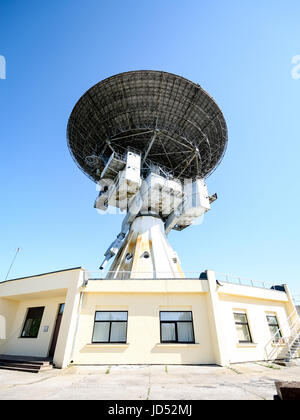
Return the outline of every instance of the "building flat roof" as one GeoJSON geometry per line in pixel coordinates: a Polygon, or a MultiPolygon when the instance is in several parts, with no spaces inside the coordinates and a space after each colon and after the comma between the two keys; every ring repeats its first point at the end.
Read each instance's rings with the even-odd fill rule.
{"type": "Polygon", "coordinates": [[[57,273],[59,272],[63,272],[68,271],[79,269],[83,269],[83,267],[79,266],[80,267],[76,267],[67,269],[58,270],[50,272],[43,273],[27,276],[19,278],[11,279],[3,281],[0,281],[0,284],[17,280],[21,280],[23,279],[35,277],[40,276],[57,273]]]}

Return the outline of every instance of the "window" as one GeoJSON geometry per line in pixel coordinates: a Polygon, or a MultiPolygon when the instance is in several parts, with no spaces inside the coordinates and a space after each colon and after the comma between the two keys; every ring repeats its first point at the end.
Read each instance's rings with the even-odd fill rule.
{"type": "Polygon", "coordinates": [[[127,333],[127,323],[128,313],[119,311],[96,311],[95,316],[94,328],[92,340],[92,343],[126,343],[127,333]]]}
{"type": "Polygon", "coordinates": [[[28,309],[26,319],[23,328],[21,336],[23,338],[36,338],[38,335],[39,329],[41,322],[44,310],[44,307],[33,307],[35,308],[30,308],[28,309]]]}
{"type": "Polygon", "coordinates": [[[64,310],[65,304],[66,303],[63,303],[59,305],[59,310],[58,314],[61,315],[62,315],[64,310]]]}
{"type": "Polygon", "coordinates": [[[282,337],[279,327],[277,319],[278,318],[274,315],[268,315],[266,316],[267,320],[271,335],[272,338],[273,336],[273,340],[276,344],[276,342],[279,342],[282,337]]]}
{"type": "Polygon", "coordinates": [[[194,334],[193,327],[192,312],[186,311],[182,312],[160,311],[160,319],[161,341],[163,343],[194,343],[194,334]]]}
{"type": "Polygon", "coordinates": [[[250,331],[246,314],[244,313],[234,313],[234,315],[235,323],[238,335],[238,339],[240,343],[247,343],[252,342],[250,331]]]}

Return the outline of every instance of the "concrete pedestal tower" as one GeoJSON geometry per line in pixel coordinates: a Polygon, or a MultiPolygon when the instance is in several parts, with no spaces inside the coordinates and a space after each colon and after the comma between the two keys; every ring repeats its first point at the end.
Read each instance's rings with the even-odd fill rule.
{"type": "Polygon", "coordinates": [[[153,279],[160,278],[185,278],[184,274],[181,268],[179,259],[177,254],[171,247],[166,236],[163,222],[160,217],[152,214],[148,214],[143,216],[139,216],[134,219],[129,232],[122,247],[116,256],[108,274],[108,278],[149,278],[153,279]]]}

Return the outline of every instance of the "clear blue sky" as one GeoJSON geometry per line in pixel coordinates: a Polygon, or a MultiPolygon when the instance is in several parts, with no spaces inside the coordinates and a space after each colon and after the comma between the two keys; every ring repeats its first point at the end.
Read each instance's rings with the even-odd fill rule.
{"type": "Polygon", "coordinates": [[[120,72],[139,69],[156,69],[178,74],[198,83],[214,97],[224,114],[228,125],[229,137],[227,152],[221,164],[207,182],[210,193],[217,192],[219,197],[205,217],[204,224],[169,234],[170,242],[179,255],[184,269],[189,271],[211,269],[269,282],[288,283],[294,293],[300,294],[300,226],[299,219],[300,193],[299,189],[300,81],[292,77],[292,57],[300,53],[300,1],[168,0],[68,0],[34,1],[2,0],[0,7],[0,54],[6,58],[6,80],[0,80],[1,161],[0,254],[0,279],[4,280],[17,246],[22,248],[8,277],[13,278],[77,266],[96,271],[108,246],[120,229],[122,216],[100,216],[93,207],[97,187],[77,168],[68,151],[66,140],[67,121],[74,104],[87,89],[104,78],[120,72]]]}

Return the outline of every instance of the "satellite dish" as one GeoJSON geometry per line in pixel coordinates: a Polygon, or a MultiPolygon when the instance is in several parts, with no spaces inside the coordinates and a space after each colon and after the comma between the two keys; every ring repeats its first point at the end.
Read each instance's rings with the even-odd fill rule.
{"type": "Polygon", "coordinates": [[[100,175],[112,153],[122,158],[129,147],[142,155],[142,173],[146,172],[152,164],[159,167],[171,177],[182,179],[193,179],[206,177],[217,167],[225,152],[227,141],[227,127],[221,111],[213,99],[197,84],[177,75],[161,71],[141,70],[121,73],[103,80],[88,90],[77,102],[70,116],[67,129],[68,146],[75,161],[85,174],[96,182],[100,179],[100,175]],[[95,157],[101,157],[95,166],[95,157]]]}

